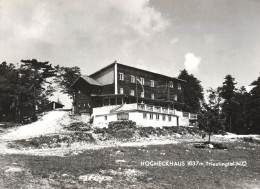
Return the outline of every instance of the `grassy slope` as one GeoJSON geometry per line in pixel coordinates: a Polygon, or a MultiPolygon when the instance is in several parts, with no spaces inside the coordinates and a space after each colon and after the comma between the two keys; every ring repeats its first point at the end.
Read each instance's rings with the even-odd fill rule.
{"type": "Polygon", "coordinates": [[[86,151],[78,155],[66,157],[47,157],[19,155],[10,155],[0,156],[0,165],[1,169],[0,176],[0,188],[6,188],[33,188],[84,188],[88,187],[109,188],[253,188],[260,185],[258,178],[260,173],[259,169],[260,161],[259,146],[243,142],[227,143],[228,150],[220,150],[198,149],[191,146],[191,144],[185,142],[180,144],[170,145],[163,145],[133,148],[135,147],[123,148],[109,148],[107,149],[86,151]],[[160,161],[187,161],[185,160],[200,161],[214,160],[222,162],[247,160],[247,167],[190,167],[186,166],[182,167],[151,167],[141,166],[140,162],[145,160],[160,161]],[[122,176],[114,176],[113,181],[99,183],[94,181],[85,183],[77,181],[78,176],[93,173],[98,173],[102,170],[107,170],[109,169],[118,170],[118,168],[125,169],[135,169],[145,172],[145,176],[130,180],[122,176]],[[23,171],[19,173],[10,173],[6,174],[3,168],[7,166],[17,166],[23,168],[23,171]],[[118,164],[114,162],[119,159],[126,160],[126,163],[118,164]],[[122,150],[122,153],[117,153],[118,150],[122,150]],[[61,176],[66,173],[68,176],[61,176]]]}

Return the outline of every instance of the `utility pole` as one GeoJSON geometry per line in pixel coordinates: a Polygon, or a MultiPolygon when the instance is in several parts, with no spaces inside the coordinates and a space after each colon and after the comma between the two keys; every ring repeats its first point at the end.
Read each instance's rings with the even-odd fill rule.
{"type": "Polygon", "coordinates": [[[136,102],[138,105],[138,95],[137,82],[137,76],[135,77],[136,89],[136,102]]]}

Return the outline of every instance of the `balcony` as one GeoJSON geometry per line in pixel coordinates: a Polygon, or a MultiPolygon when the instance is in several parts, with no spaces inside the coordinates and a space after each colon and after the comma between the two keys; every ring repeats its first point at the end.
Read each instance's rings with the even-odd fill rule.
{"type": "Polygon", "coordinates": [[[153,112],[158,113],[172,114],[175,115],[175,110],[173,109],[163,107],[159,106],[155,106],[146,104],[138,104],[137,107],[137,109],[142,110],[153,112]]]}
{"type": "Polygon", "coordinates": [[[125,104],[119,105],[107,106],[95,108],[93,108],[93,115],[108,114],[114,112],[134,110],[140,110],[157,113],[168,114],[176,115],[180,117],[185,117],[191,120],[196,120],[197,118],[197,114],[193,113],[185,112],[178,111],[174,109],[157,106],[146,104],[140,104],[134,103],[132,104],[125,104]]]}

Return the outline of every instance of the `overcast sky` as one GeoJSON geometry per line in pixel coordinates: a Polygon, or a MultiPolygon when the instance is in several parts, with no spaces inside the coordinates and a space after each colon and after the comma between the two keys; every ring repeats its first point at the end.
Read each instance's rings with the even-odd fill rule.
{"type": "Polygon", "coordinates": [[[23,59],[30,59],[35,58],[40,61],[50,61],[53,65],[70,66],[78,66],[82,69],[82,73],[88,75],[109,64],[116,60],[121,63],[176,77],[178,76],[180,70],[185,68],[196,76],[201,81],[204,88],[220,86],[224,80],[225,75],[230,74],[238,81],[238,87],[249,84],[260,75],[260,0],[153,0],[107,0],[0,0],[0,62],[5,61],[15,63],[23,59]]]}

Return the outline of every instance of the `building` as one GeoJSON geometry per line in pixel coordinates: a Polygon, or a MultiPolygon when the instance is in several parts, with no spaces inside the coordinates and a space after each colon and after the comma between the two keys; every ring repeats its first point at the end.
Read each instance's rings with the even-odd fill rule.
{"type": "Polygon", "coordinates": [[[184,112],[181,111],[183,106],[185,106],[183,94],[183,85],[185,85],[186,81],[156,73],[121,64],[120,63],[115,62],[107,66],[88,76],[82,76],[76,80],[72,86],[75,92],[73,96],[73,105],[74,113],[87,114],[94,116],[94,124],[106,124],[111,121],[122,120],[127,119],[135,121],[140,125],[147,126],[164,126],[189,125],[189,120],[196,120],[196,115],[184,112]]]}
{"type": "Polygon", "coordinates": [[[49,103],[45,106],[45,109],[49,111],[61,108],[65,107],[64,106],[64,105],[58,102],[53,101],[49,103]]]}

